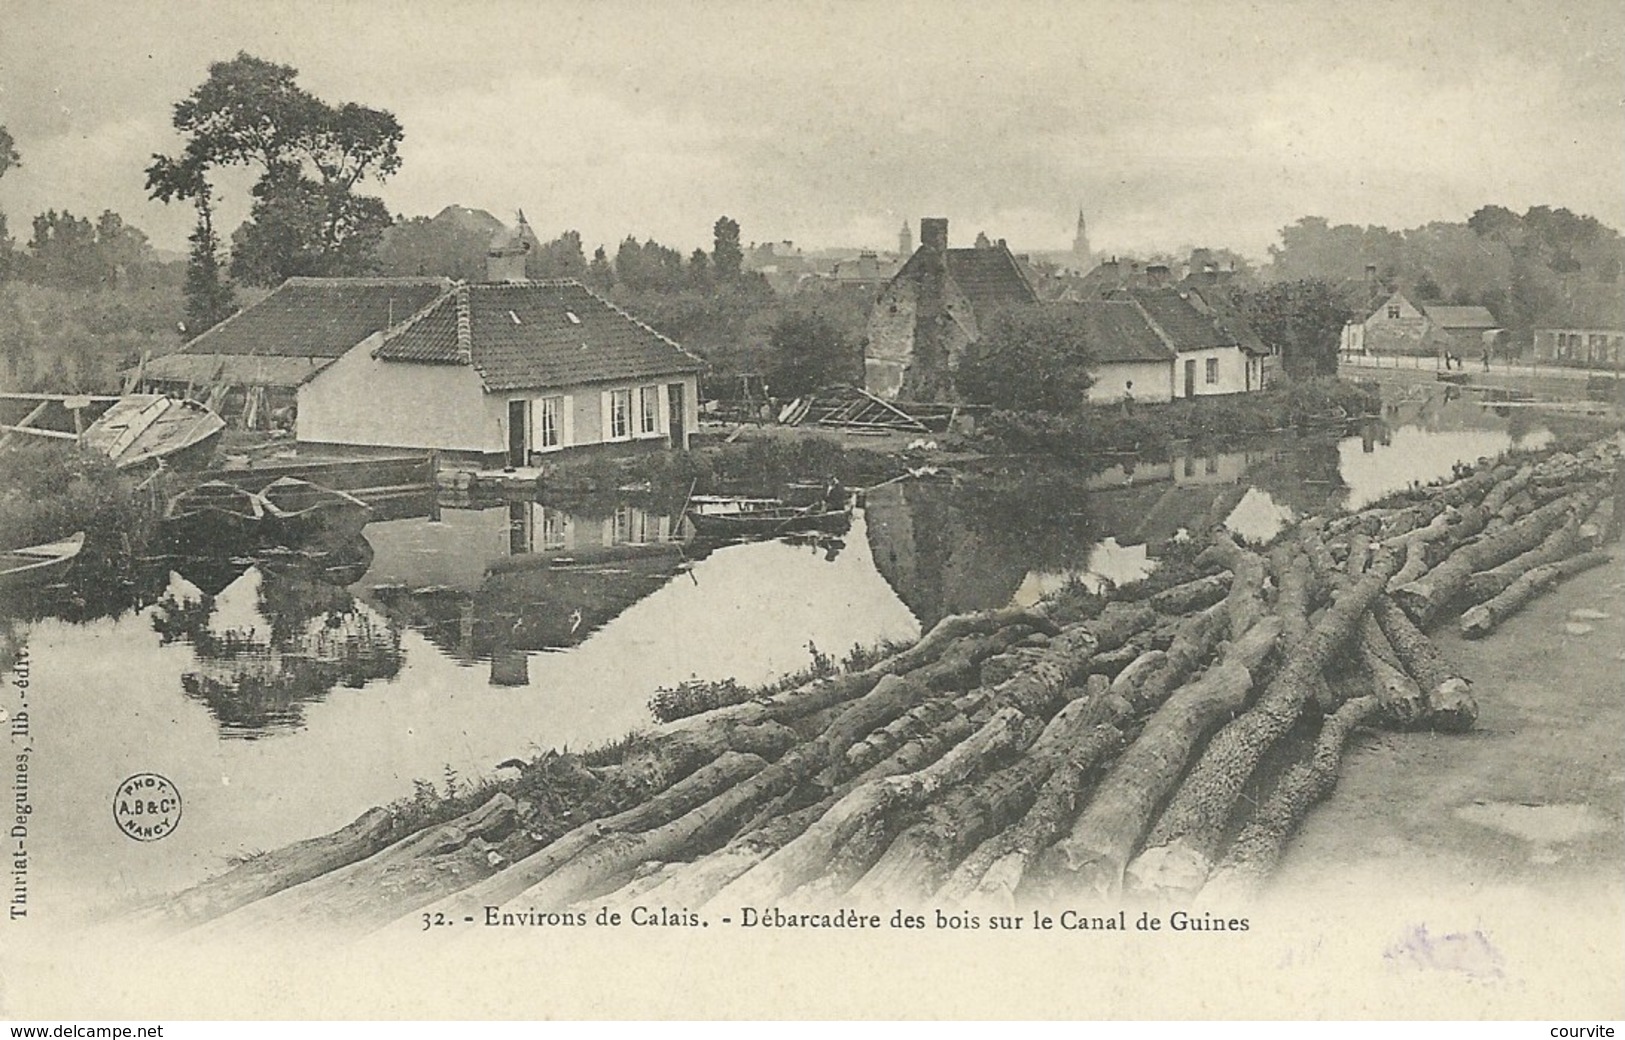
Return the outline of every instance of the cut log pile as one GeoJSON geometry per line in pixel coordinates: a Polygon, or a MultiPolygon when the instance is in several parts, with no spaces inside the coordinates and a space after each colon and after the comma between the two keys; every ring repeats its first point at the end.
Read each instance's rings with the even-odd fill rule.
{"type": "Polygon", "coordinates": [[[380,845],[380,823],[372,813],[331,839],[314,839],[209,881],[173,903],[172,925],[303,924],[344,912],[360,932],[434,916],[483,919],[491,906],[544,914],[639,906],[724,914],[743,906],[995,905],[1116,897],[1126,890],[1210,902],[1244,897],[1263,886],[1308,812],[1332,792],[1353,735],[1366,727],[1460,733],[1478,717],[1470,683],[1426,633],[1456,616],[1464,636],[1480,637],[1553,583],[1609,557],[1603,539],[1617,528],[1619,447],[1607,440],[1585,449],[1485,463],[1448,484],[1408,491],[1402,503],[1297,524],[1263,552],[1219,531],[1183,578],[1114,593],[1082,617],[1055,606],[948,617],[912,646],[865,669],[681,720],[657,731],[620,764],[596,770],[640,793],[624,810],[581,821],[544,842],[500,844],[502,828],[534,833],[528,804],[500,794],[465,817],[380,845]]]}

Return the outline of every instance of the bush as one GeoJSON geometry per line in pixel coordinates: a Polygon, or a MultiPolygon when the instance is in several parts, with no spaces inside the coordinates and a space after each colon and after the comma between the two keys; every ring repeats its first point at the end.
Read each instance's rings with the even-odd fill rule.
{"type": "Polygon", "coordinates": [[[1376,388],[1340,380],[1319,379],[1282,383],[1260,392],[1212,398],[1183,399],[1160,405],[1144,405],[1128,416],[1115,405],[1085,406],[1068,415],[1028,411],[999,411],[992,414],[987,425],[988,433],[1013,450],[1087,458],[1113,453],[1166,450],[1174,441],[1245,436],[1290,428],[1338,423],[1377,411],[1381,400],[1376,388]]]}

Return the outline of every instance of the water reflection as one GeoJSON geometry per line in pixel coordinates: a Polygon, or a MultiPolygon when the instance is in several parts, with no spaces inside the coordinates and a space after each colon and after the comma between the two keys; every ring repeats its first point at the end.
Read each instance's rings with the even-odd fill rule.
{"type": "Polygon", "coordinates": [[[40,785],[40,811],[63,823],[39,841],[40,876],[99,890],[174,888],[218,868],[224,857],[278,846],[349,823],[363,808],[409,794],[413,778],[481,775],[516,753],[609,741],[647,724],[650,692],[693,678],[762,683],[808,664],[808,644],[837,657],[854,645],[913,636],[946,614],[1031,601],[1066,582],[1125,584],[1153,572],[1168,540],[1221,525],[1261,542],[1296,515],[1358,506],[1399,488],[1448,476],[1453,466],[1549,437],[1522,409],[1503,417],[1469,394],[1447,401],[1438,393],[1394,400],[1381,421],[1342,437],[1289,435],[1217,449],[1193,444],[1163,458],[1121,459],[1087,478],[1062,466],[984,467],[957,480],[907,481],[874,491],[844,537],[806,536],[732,545],[696,546],[666,508],[643,496],[593,509],[526,502],[452,507],[428,498],[386,504],[349,553],[148,561],[94,604],[34,605],[0,629],[0,651],[26,643],[50,666],[51,688],[72,693],[44,699],[36,725],[42,760],[84,783],[40,785]],[[105,794],[125,775],[161,771],[188,792],[187,825],[136,864],[118,833],[105,826],[105,794]]]}
{"type": "Polygon", "coordinates": [[[336,687],[359,689],[370,681],[393,679],[404,663],[399,625],[359,604],[345,586],[358,579],[371,559],[370,547],[360,538],[335,552],[258,560],[178,560],[173,582],[151,611],[151,625],[163,646],[184,642],[194,653],[194,666],[180,673],[180,686],[187,696],[205,704],[224,736],[252,739],[266,733],[297,728],[304,722],[304,705],[322,700],[336,687]]]}

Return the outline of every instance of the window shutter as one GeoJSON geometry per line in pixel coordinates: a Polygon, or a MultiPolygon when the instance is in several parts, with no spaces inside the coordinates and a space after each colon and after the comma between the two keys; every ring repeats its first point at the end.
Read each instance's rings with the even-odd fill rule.
{"type": "Polygon", "coordinates": [[[600,409],[601,431],[601,442],[609,442],[612,438],[612,412],[613,406],[612,395],[611,391],[601,391],[600,409]]]}
{"type": "Polygon", "coordinates": [[[667,384],[661,382],[657,389],[657,430],[661,436],[669,436],[670,430],[669,418],[670,410],[669,388],[667,384]]]}
{"type": "Polygon", "coordinates": [[[568,448],[574,445],[574,403],[572,395],[563,395],[561,399],[560,412],[560,446],[568,448]]]}

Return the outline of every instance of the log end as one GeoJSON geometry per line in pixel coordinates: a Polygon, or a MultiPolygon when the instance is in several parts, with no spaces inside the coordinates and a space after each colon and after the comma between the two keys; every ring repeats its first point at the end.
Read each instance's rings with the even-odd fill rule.
{"type": "Polygon", "coordinates": [[[1441,683],[1430,694],[1428,724],[1434,731],[1449,733],[1460,733],[1468,731],[1475,725],[1478,714],[1478,706],[1470,691],[1470,681],[1458,676],[1452,676],[1441,683]]]}
{"type": "Polygon", "coordinates": [[[1211,874],[1213,865],[1207,856],[1179,839],[1170,844],[1148,849],[1129,864],[1125,873],[1125,887],[1132,892],[1185,899],[1193,896],[1202,889],[1211,874]]]}

